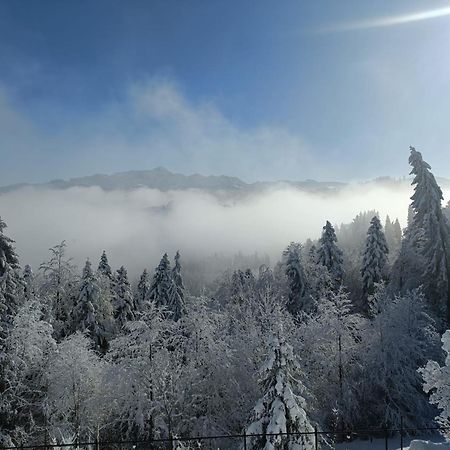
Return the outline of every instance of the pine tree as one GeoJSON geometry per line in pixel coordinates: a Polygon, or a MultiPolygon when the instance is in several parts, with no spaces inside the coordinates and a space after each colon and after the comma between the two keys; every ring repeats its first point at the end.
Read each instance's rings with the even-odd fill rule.
{"type": "Polygon", "coordinates": [[[92,270],[91,263],[87,260],[84,267],[80,283],[78,295],[72,313],[72,331],[87,331],[90,337],[94,342],[97,348],[105,350],[107,346],[105,329],[99,316],[98,309],[100,294],[100,290],[98,281],[92,270]]]}
{"type": "Polygon", "coordinates": [[[146,301],[148,297],[150,290],[151,283],[150,282],[150,278],[147,269],[145,268],[141,276],[137,286],[137,291],[135,297],[135,304],[137,312],[141,313],[145,311],[146,307],[146,301]]]}
{"type": "Polygon", "coordinates": [[[399,251],[401,244],[402,233],[399,221],[396,218],[396,221],[391,221],[389,216],[387,215],[384,229],[387,245],[389,250],[389,254],[392,260],[395,258],[399,251]]]}
{"type": "Polygon", "coordinates": [[[20,296],[23,286],[23,282],[20,277],[19,272],[20,267],[18,257],[15,251],[13,240],[4,234],[4,230],[7,226],[5,222],[0,218],[0,337],[5,335],[7,329],[12,325],[13,319],[20,305],[20,296]]]}
{"type": "Polygon", "coordinates": [[[155,306],[168,308],[171,300],[171,292],[173,288],[173,282],[170,263],[167,253],[165,253],[162,258],[158,266],[155,270],[155,273],[150,288],[148,299],[155,304],[155,306]]]}
{"type": "Polygon", "coordinates": [[[322,236],[319,240],[320,247],[317,252],[318,258],[318,262],[327,268],[337,287],[341,285],[343,274],[343,254],[341,249],[336,244],[337,240],[334,228],[328,220],[323,228],[322,236]]]}
{"type": "Polygon", "coordinates": [[[306,390],[302,382],[296,378],[300,372],[299,364],[294,356],[292,346],[286,343],[280,332],[278,337],[274,337],[269,345],[269,355],[261,370],[261,386],[265,395],[259,400],[253,411],[252,420],[246,431],[247,438],[246,447],[251,450],[258,450],[262,449],[269,450],[300,449],[309,450],[314,448],[314,429],[305,410],[306,402],[303,396],[306,390]],[[311,433],[306,435],[292,434],[304,432],[311,433]]]}
{"type": "Polygon", "coordinates": [[[285,271],[288,281],[288,289],[287,308],[291,314],[296,314],[305,308],[305,304],[306,281],[304,272],[301,261],[301,244],[292,242],[283,253],[285,267],[285,271]]]}
{"type": "Polygon", "coordinates": [[[430,170],[430,165],[423,160],[421,153],[410,147],[411,154],[408,161],[412,167],[411,173],[414,177],[412,184],[415,185],[411,206],[414,212],[412,220],[412,228],[422,231],[423,247],[423,254],[425,261],[425,272],[423,281],[429,295],[441,309],[445,310],[447,325],[450,325],[450,288],[449,284],[450,274],[450,256],[449,252],[450,242],[450,232],[448,223],[442,211],[441,202],[443,198],[442,192],[430,170]]]}
{"type": "Polygon", "coordinates": [[[136,320],[135,312],[135,308],[132,294],[129,281],[128,280],[127,272],[123,265],[118,269],[114,285],[114,297],[113,301],[114,311],[114,316],[120,329],[121,329],[126,322],[136,320]]]}
{"type": "Polygon", "coordinates": [[[385,275],[384,269],[387,262],[388,249],[380,221],[378,217],[374,216],[371,221],[371,224],[367,232],[367,235],[365,249],[363,256],[363,265],[361,270],[363,285],[363,291],[366,297],[374,293],[375,284],[381,282],[385,275]]]}
{"type": "Polygon", "coordinates": [[[108,260],[105,250],[103,250],[99,263],[97,271],[101,275],[111,279],[112,277],[112,271],[110,266],[108,260]]]}
{"type": "Polygon", "coordinates": [[[23,272],[24,292],[25,298],[28,299],[33,295],[34,291],[34,274],[30,265],[26,264],[23,272]]]}
{"type": "Polygon", "coordinates": [[[173,286],[171,292],[169,304],[169,308],[172,313],[172,318],[176,321],[180,319],[184,312],[184,294],[185,290],[181,272],[180,254],[177,250],[175,257],[175,263],[172,272],[173,286]]]}

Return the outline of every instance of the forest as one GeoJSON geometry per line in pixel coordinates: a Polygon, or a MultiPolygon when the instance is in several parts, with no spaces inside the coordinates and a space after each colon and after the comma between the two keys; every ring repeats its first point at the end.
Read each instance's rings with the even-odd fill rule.
{"type": "Polygon", "coordinates": [[[333,216],[324,225],[320,239],[288,243],[275,265],[254,257],[252,267],[226,270],[212,282],[202,283],[195,270],[184,271],[183,249],[173,255],[164,254],[155,270],[144,269],[136,281],[123,266],[113,271],[108,261],[108,248],[100,255],[98,263],[87,260],[82,270],[74,266],[66,241],[56,244],[39,267],[33,268],[19,260],[7,226],[7,217],[0,218],[0,446],[11,446],[68,443],[78,441],[148,440],[171,437],[247,433],[247,449],[314,449],[313,440],[296,432],[323,430],[450,426],[450,315],[450,204],[444,207],[442,192],[422,154],[411,146],[409,160],[412,178],[411,201],[404,230],[396,218],[382,217],[369,205],[348,224],[332,225],[333,216]]]}

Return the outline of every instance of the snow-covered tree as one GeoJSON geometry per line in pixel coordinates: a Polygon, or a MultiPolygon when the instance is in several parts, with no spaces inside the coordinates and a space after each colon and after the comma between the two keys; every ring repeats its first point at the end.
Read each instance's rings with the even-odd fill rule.
{"type": "Polygon", "coordinates": [[[288,280],[288,288],[287,309],[294,315],[305,309],[306,280],[301,260],[301,244],[293,242],[284,250],[283,254],[285,269],[285,273],[288,280]]]}
{"type": "Polygon", "coordinates": [[[357,394],[360,413],[359,421],[354,425],[359,427],[378,426],[399,427],[403,418],[405,427],[431,426],[434,413],[422,391],[421,381],[417,369],[425,364],[432,354],[438,356],[438,341],[439,337],[434,328],[432,319],[425,313],[424,297],[420,290],[414,290],[403,296],[392,297],[382,284],[376,294],[376,315],[367,325],[362,336],[359,361],[362,369],[360,381],[355,381],[358,386],[357,394]]]}
{"type": "Polygon", "coordinates": [[[31,297],[34,293],[34,274],[30,265],[26,264],[24,268],[22,278],[23,278],[24,286],[24,295],[26,299],[30,299],[31,297]]]}
{"type": "Polygon", "coordinates": [[[145,268],[142,273],[137,286],[135,298],[135,304],[137,312],[141,313],[145,310],[148,305],[146,303],[150,290],[151,283],[149,275],[147,269],[145,268]]]}
{"type": "Polygon", "coordinates": [[[162,258],[158,266],[155,270],[155,273],[150,288],[148,299],[149,301],[154,303],[158,307],[164,307],[169,315],[173,318],[176,311],[175,307],[180,305],[179,300],[177,297],[177,289],[172,276],[172,272],[167,253],[165,253],[162,258]]]}
{"type": "Polygon", "coordinates": [[[112,277],[112,271],[108,261],[107,255],[105,250],[103,250],[98,266],[97,272],[102,276],[104,276],[111,279],[112,277]]]}
{"type": "Polygon", "coordinates": [[[304,371],[308,374],[309,386],[316,399],[321,416],[321,423],[326,424],[328,428],[335,426],[341,429],[352,425],[360,414],[356,400],[358,371],[360,366],[358,362],[359,343],[361,339],[361,332],[364,327],[364,321],[362,317],[353,313],[353,309],[348,293],[341,289],[327,293],[318,300],[318,311],[309,316],[300,326],[298,333],[300,345],[298,349],[304,371]]]}
{"type": "Polygon", "coordinates": [[[269,355],[261,370],[261,385],[265,395],[259,400],[254,408],[250,425],[246,428],[247,442],[247,448],[258,450],[290,449],[295,450],[306,449],[314,449],[314,429],[306,411],[307,405],[304,397],[306,389],[301,381],[297,378],[300,373],[300,365],[294,356],[292,347],[283,338],[279,332],[278,337],[273,337],[269,344],[269,355]]]}
{"type": "Polygon", "coordinates": [[[180,319],[184,312],[184,308],[185,289],[182,276],[182,269],[180,261],[180,254],[177,250],[175,257],[175,263],[172,272],[173,285],[172,291],[170,297],[169,310],[173,313],[172,318],[176,321],[180,319]]]}
{"type": "Polygon", "coordinates": [[[84,267],[80,283],[78,295],[73,308],[72,315],[72,330],[75,331],[87,332],[90,337],[93,341],[98,349],[106,349],[107,345],[106,334],[104,324],[101,317],[99,309],[100,297],[100,290],[97,278],[93,272],[90,261],[87,260],[84,267]]]}
{"type": "Polygon", "coordinates": [[[398,254],[401,244],[402,236],[402,232],[398,217],[395,221],[391,221],[389,215],[387,215],[384,229],[385,231],[385,235],[391,261],[393,261],[398,254]]]}
{"type": "Polygon", "coordinates": [[[0,379],[0,434],[8,434],[14,443],[32,443],[32,439],[40,437],[39,423],[45,414],[44,398],[46,387],[43,377],[48,368],[48,360],[55,349],[56,344],[52,336],[52,328],[50,324],[42,320],[43,311],[40,302],[31,297],[19,308],[7,337],[4,342],[5,355],[1,362],[0,379]]]}
{"type": "Polygon", "coordinates": [[[114,296],[113,301],[114,313],[114,317],[120,330],[123,326],[127,321],[132,321],[136,319],[134,302],[126,270],[124,266],[122,266],[117,271],[114,283],[114,296]]]}
{"type": "Polygon", "coordinates": [[[411,205],[414,211],[412,222],[412,227],[422,232],[423,246],[423,253],[425,261],[425,272],[422,279],[428,293],[437,306],[443,311],[448,325],[450,324],[450,231],[448,223],[443,213],[441,204],[443,197],[442,192],[430,170],[430,165],[423,160],[421,153],[410,147],[411,153],[408,161],[412,167],[411,174],[415,176],[412,183],[415,187],[411,205]]]}
{"type": "Polygon", "coordinates": [[[437,406],[440,415],[436,418],[439,425],[443,427],[441,432],[444,434],[448,441],[450,441],[450,330],[447,330],[442,336],[441,340],[442,344],[442,348],[445,353],[445,363],[441,366],[437,361],[429,360],[426,365],[418,370],[424,381],[423,389],[428,394],[430,394],[429,398],[431,403],[437,406]]]}
{"type": "Polygon", "coordinates": [[[334,228],[328,220],[323,228],[323,232],[321,237],[319,240],[319,247],[317,251],[317,261],[327,268],[337,287],[341,284],[343,275],[343,254],[341,249],[337,245],[337,240],[334,228]]]}
{"type": "Polygon", "coordinates": [[[361,272],[363,284],[363,291],[366,296],[370,295],[374,292],[375,284],[381,282],[386,275],[385,268],[387,261],[388,249],[380,221],[378,217],[374,216],[371,221],[371,224],[367,232],[366,243],[363,258],[363,262],[361,272]]]}
{"type": "Polygon", "coordinates": [[[55,335],[60,338],[69,332],[67,326],[73,305],[72,302],[72,296],[74,293],[77,280],[75,273],[76,268],[72,263],[72,259],[66,257],[66,242],[62,241],[61,243],[49,249],[51,257],[48,261],[44,262],[39,266],[43,274],[43,279],[40,285],[39,293],[46,302],[46,308],[49,314],[52,318],[52,324],[55,331],[55,335]]]}
{"type": "Polygon", "coordinates": [[[19,260],[14,247],[14,241],[3,233],[7,226],[0,216],[0,337],[4,336],[7,328],[11,325],[14,317],[20,305],[20,301],[23,284],[19,274],[20,267],[19,260]]]}
{"type": "Polygon", "coordinates": [[[49,432],[51,436],[56,438],[61,435],[73,435],[80,441],[89,441],[98,437],[99,432],[112,405],[104,402],[104,390],[105,384],[104,375],[107,370],[107,364],[91,347],[91,342],[84,334],[77,332],[62,341],[50,361],[46,378],[48,387],[47,400],[49,432]]]}

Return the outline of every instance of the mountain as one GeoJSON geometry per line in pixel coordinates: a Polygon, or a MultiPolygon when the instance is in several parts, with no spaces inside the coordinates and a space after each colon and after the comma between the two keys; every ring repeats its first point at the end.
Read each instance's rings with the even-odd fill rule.
{"type": "MultiPolygon", "coordinates": [[[[67,189],[73,187],[99,187],[105,191],[122,190],[131,190],[144,187],[163,191],[174,190],[201,189],[218,195],[222,194],[241,195],[277,188],[290,187],[306,192],[327,193],[337,192],[349,184],[341,182],[328,182],[311,180],[297,181],[286,180],[274,181],[260,181],[253,183],[247,183],[238,178],[223,175],[217,176],[206,176],[199,174],[186,175],[172,172],[162,167],[159,167],[151,170],[131,171],[116,173],[111,175],[97,174],[89,176],[73,178],[69,180],[55,180],[45,183],[35,184],[23,183],[0,187],[0,194],[17,190],[26,187],[58,189],[67,189]]],[[[394,189],[400,185],[407,185],[411,184],[411,178],[403,178],[397,179],[389,177],[380,177],[360,184],[372,183],[394,189]]],[[[442,189],[450,189],[450,180],[443,178],[436,178],[442,189]]]]}
{"type": "Polygon", "coordinates": [[[99,187],[106,191],[119,190],[130,190],[142,187],[156,189],[163,191],[172,190],[199,189],[214,192],[222,191],[233,193],[242,193],[258,191],[269,189],[275,186],[289,186],[306,191],[335,191],[343,187],[346,183],[332,182],[320,182],[312,180],[300,181],[286,181],[246,183],[238,178],[223,175],[219,176],[206,176],[198,174],[186,175],[171,172],[163,167],[159,167],[151,170],[133,171],[122,172],[110,175],[98,174],[82,177],[73,178],[69,180],[54,180],[46,183],[34,184],[24,183],[0,187],[0,194],[31,186],[38,188],[67,189],[73,187],[99,187]]]}

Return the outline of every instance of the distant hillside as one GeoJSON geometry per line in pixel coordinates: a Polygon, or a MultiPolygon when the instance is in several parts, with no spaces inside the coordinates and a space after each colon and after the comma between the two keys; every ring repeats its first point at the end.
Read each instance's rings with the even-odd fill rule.
{"type": "Polygon", "coordinates": [[[243,193],[267,189],[279,185],[289,185],[305,191],[320,191],[337,190],[343,187],[346,183],[332,182],[320,182],[312,180],[300,181],[288,181],[247,183],[235,177],[225,176],[206,176],[198,174],[186,175],[171,172],[165,168],[159,167],[151,170],[133,171],[122,172],[110,175],[98,174],[82,177],[73,178],[69,180],[54,180],[46,183],[36,184],[23,183],[9,186],[0,187],[1,194],[29,186],[58,189],[66,189],[72,187],[88,187],[97,186],[106,191],[122,189],[129,190],[142,187],[163,190],[161,191],[174,190],[199,189],[210,191],[239,192],[243,193]]]}
{"type": "MultiPolygon", "coordinates": [[[[199,189],[214,193],[243,194],[267,190],[275,187],[279,188],[285,186],[307,192],[328,193],[336,192],[349,184],[332,181],[328,182],[311,180],[299,181],[284,180],[276,181],[261,181],[253,183],[246,183],[238,178],[223,175],[217,176],[212,175],[206,176],[199,174],[185,175],[172,172],[162,167],[150,170],[132,171],[122,172],[110,175],[98,174],[82,177],[73,178],[69,180],[55,180],[45,183],[35,184],[23,183],[0,187],[0,194],[17,190],[29,186],[38,188],[67,189],[73,187],[92,187],[96,186],[106,191],[119,190],[130,190],[142,187],[156,189],[163,191],[174,190],[199,189]]],[[[399,185],[412,183],[410,178],[395,179],[390,177],[381,177],[366,182],[393,188],[399,185]]],[[[438,182],[442,188],[450,189],[450,179],[438,178],[438,182]]]]}

